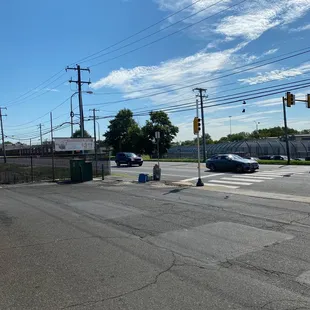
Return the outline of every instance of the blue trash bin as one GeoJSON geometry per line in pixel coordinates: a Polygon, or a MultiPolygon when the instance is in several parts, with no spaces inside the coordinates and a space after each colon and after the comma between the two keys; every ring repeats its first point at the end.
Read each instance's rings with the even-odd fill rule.
{"type": "Polygon", "coordinates": [[[140,183],[144,183],[148,182],[148,174],[139,174],[138,182],[140,183]]]}

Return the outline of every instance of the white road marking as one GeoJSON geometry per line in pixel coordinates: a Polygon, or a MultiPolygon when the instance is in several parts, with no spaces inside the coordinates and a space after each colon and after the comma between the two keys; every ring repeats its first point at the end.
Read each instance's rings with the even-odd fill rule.
{"type": "Polygon", "coordinates": [[[230,181],[215,180],[211,180],[208,182],[217,183],[224,184],[239,185],[252,185],[253,183],[240,182],[230,181]]]}
{"type": "MultiPolygon", "coordinates": [[[[113,173],[119,173],[117,172],[126,174],[128,173],[139,174],[141,173],[150,174],[153,172],[138,171],[129,170],[131,171],[129,171],[120,169],[116,169],[111,172],[113,173]]],[[[169,174],[162,174],[160,175],[167,176],[182,177],[186,177],[185,175],[181,175],[169,174]]]]}
{"type": "MultiPolygon", "coordinates": [[[[212,177],[220,175],[223,175],[221,174],[208,174],[210,175],[201,176],[201,179],[212,177]]],[[[194,180],[198,179],[197,178],[197,176],[195,176],[195,177],[183,180],[180,181],[182,182],[186,182],[194,180]]]]}
{"type": "Polygon", "coordinates": [[[206,183],[203,185],[213,187],[221,187],[235,189],[239,188],[241,186],[234,186],[226,185],[218,184],[206,183]]]}
{"type": "Polygon", "coordinates": [[[283,175],[278,175],[270,173],[259,173],[256,175],[261,176],[269,177],[276,178],[281,178],[282,176],[283,175]]]}
{"type": "Polygon", "coordinates": [[[260,180],[272,180],[275,178],[271,177],[267,176],[269,177],[254,175],[250,176],[252,177],[248,176],[239,175],[235,175],[232,177],[239,178],[243,178],[241,179],[248,178],[260,180]]]}
{"type": "Polygon", "coordinates": [[[248,177],[243,177],[242,180],[238,180],[237,177],[239,176],[234,176],[231,178],[221,178],[224,180],[240,181],[242,181],[243,180],[247,182],[252,182],[257,183],[264,182],[264,180],[257,179],[248,177]]]}

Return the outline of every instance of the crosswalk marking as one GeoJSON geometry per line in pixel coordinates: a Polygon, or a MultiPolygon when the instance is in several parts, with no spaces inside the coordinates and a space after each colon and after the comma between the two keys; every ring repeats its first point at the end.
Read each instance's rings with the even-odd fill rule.
{"type": "MultiPolygon", "coordinates": [[[[223,175],[221,174],[217,173],[219,174],[211,174],[203,176],[201,176],[201,179],[212,177],[220,175],[223,175]]],[[[187,182],[192,181],[197,179],[197,176],[192,178],[181,180],[181,182],[187,182]]]]}
{"type": "Polygon", "coordinates": [[[275,179],[272,177],[253,175],[249,176],[239,175],[235,175],[232,177],[239,178],[243,178],[241,179],[248,178],[262,180],[271,180],[275,179]]]}
{"type": "Polygon", "coordinates": [[[283,175],[279,175],[270,173],[259,173],[256,175],[261,176],[263,176],[277,178],[281,178],[282,176],[283,175]]]}
{"type": "Polygon", "coordinates": [[[248,177],[243,177],[242,180],[240,180],[234,176],[231,178],[220,178],[223,180],[241,181],[243,180],[247,182],[251,182],[258,183],[264,182],[266,180],[262,180],[248,177]]]}
{"type": "Polygon", "coordinates": [[[213,183],[228,184],[226,183],[233,185],[252,185],[253,183],[244,182],[236,181],[231,181],[227,182],[229,181],[215,180],[210,180],[209,183],[211,182],[213,183]]]}
{"type": "Polygon", "coordinates": [[[221,187],[233,189],[237,189],[241,186],[236,186],[228,185],[218,184],[206,183],[203,185],[213,187],[221,187]]]}

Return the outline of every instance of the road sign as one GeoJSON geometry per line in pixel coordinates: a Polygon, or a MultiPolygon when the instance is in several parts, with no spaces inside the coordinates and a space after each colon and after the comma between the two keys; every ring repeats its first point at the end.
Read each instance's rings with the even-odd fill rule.
{"type": "Polygon", "coordinates": [[[155,132],[155,137],[156,139],[160,139],[160,132],[158,131],[155,132]]]}

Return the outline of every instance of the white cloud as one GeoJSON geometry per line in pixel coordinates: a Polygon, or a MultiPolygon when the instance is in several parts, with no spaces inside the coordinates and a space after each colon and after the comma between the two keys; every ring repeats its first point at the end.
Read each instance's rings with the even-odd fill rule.
{"type": "MultiPolygon", "coordinates": [[[[212,21],[208,20],[197,26],[191,35],[200,36],[204,33],[205,39],[209,40],[211,32],[219,34],[230,40],[236,38],[244,39],[248,41],[255,40],[268,30],[280,25],[287,25],[297,20],[306,14],[310,7],[310,0],[266,0],[248,1],[244,3],[228,9],[228,8],[238,3],[234,1],[228,0],[200,13],[193,19],[186,20],[185,23],[191,23],[226,9],[227,11],[217,15],[212,21]]],[[[173,13],[188,5],[193,4],[195,0],[154,0],[158,3],[161,10],[169,11],[173,13]]],[[[187,16],[215,3],[217,0],[204,0],[196,3],[182,13],[187,16]]],[[[171,23],[180,20],[181,18],[178,14],[171,19],[171,23]]]]}
{"type": "Polygon", "coordinates": [[[255,84],[284,79],[298,76],[310,72],[310,63],[305,63],[295,68],[288,69],[284,68],[280,70],[274,70],[262,73],[258,73],[257,75],[258,76],[241,79],[237,80],[245,84],[255,85],[255,84]]]}
{"type": "Polygon", "coordinates": [[[263,54],[264,56],[271,55],[277,52],[278,50],[278,48],[274,48],[276,49],[271,49],[267,51],[263,54]]]}
{"type": "Polygon", "coordinates": [[[298,32],[310,30],[310,24],[309,24],[296,28],[294,28],[290,29],[290,32],[298,32]]]}

